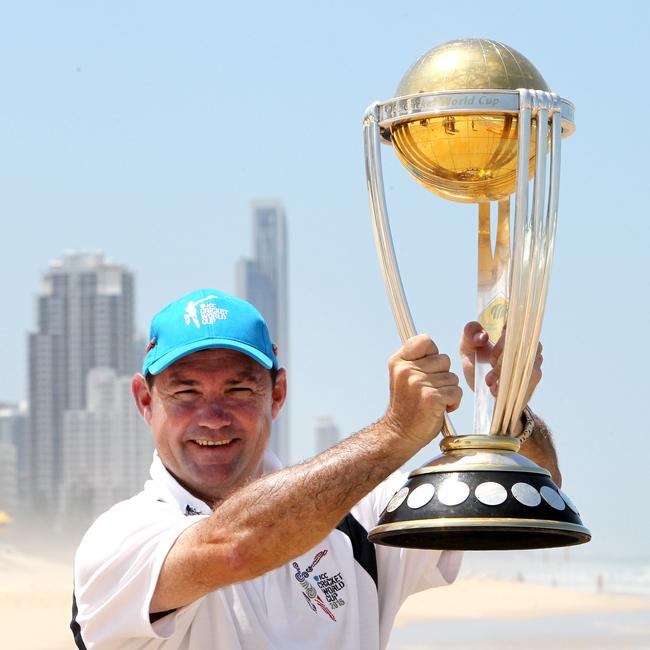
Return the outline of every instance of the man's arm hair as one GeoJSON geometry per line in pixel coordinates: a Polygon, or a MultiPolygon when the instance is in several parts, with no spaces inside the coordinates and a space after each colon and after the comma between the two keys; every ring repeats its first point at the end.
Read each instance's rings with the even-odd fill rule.
{"type": "Polygon", "coordinates": [[[186,605],[214,590],[230,584],[255,578],[306,552],[324,538],[357,502],[439,433],[445,412],[457,408],[462,394],[456,376],[449,372],[450,358],[440,354],[430,338],[420,335],[409,340],[390,361],[391,400],[386,416],[376,423],[359,432],[309,461],[260,478],[238,489],[216,506],[213,514],[185,530],[174,543],[164,562],[150,607],[151,613],[169,610],[186,605]]]}
{"type": "Polygon", "coordinates": [[[342,442],[309,461],[260,478],[239,489],[218,505],[212,515],[183,532],[173,546],[164,563],[151,605],[151,612],[173,609],[187,604],[215,589],[234,583],[251,579],[280,566],[310,549],[326,536],[361,498],[415,453],[380,422],[342,442]]]}
{"type": "Polygon", "coordinates": [[[521,447],[520,452],[538,465],[549,470],[554,481],[560,488],[562,483],[562,478],[558,463],[558,458],[551,433],[547,425],[538,415],[534,414],[534,426],[532,434],[528,439],[521,447]]]}

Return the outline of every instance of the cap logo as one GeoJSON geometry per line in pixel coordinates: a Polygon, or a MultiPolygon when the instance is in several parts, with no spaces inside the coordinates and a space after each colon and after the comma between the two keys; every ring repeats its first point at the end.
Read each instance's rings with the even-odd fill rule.
{"type": "Polygon", "coordinates": [[[206,302],[210,300],[217,300],[218,296],[211,295],[197,301],[189,300],[185,308],[184,317],[185,322],[188,327],[192,321],[197,329],[204,325],[210,325],[214,323],[218,320],[226,320],[228,316],[228,309],[219,308],[214,302],[206,302]]]}

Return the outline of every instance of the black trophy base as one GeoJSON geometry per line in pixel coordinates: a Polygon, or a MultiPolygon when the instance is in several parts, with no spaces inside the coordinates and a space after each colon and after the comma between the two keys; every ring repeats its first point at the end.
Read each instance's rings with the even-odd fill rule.
{"type": "Polygon", "coordinates": [[[369,536],[369,540],[380,544],[406,548],[473,551],[496,550],[522,550],[552,548],[576,545],[588,542],[591,537],[589,533],[576,530],[548,530],[533,527],[525,528],[499,527],[495,526],[467,527],[459,525],[452,528],[422,528],[415,531],[411,529],[373,532],[369,536]]]}
{"type": "Polygon", "coordinates": [[[370,531],[369,540],[380,544],[409,548],[448,550],[519,550],[570,546],[588,542],[592,535],[583,525],[577,510],[569,498],[555,485],[548,472],[514,451],[519,445],[510,438],[486,441],[487,436],[466,436],[453,439],[453,447],[423,467],[411,473],[407,482],[392,498],[383,512],[377,526],[370,531]]]}

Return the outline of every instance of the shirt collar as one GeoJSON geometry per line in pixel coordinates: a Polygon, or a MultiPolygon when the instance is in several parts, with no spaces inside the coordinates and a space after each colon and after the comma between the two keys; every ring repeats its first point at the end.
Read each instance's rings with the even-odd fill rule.
{"type": "MultiPolygon", "coordinates": [[[[207,504],[193,495],[181,485],[165,467],[160,458],[157,451],[154,451],[150,472],[151,479],[145,483],[144,490],[154,495],[156,499],[168,503],[174,503],[186,515],[208,515],[212,513],[211,507],[207,504]]],[[[282,464],[275,454],[268,449],[264,454],[262,470],[263,476],[283,468],[282,464]]]]}

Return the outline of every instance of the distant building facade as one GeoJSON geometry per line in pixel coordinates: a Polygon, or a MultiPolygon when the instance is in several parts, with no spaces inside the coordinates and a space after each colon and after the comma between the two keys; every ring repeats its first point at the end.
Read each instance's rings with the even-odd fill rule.
{"type": "Polygon", "coordinates": [[[317,454],[322,452],[338,443],[340,439],[340,433],[339,429],[332,419],[328,416],[323,416],[316,419],[314,428],[316,451],[317,454]]]}
{"type": "MultiPolygon", "coordinates": [[[[267,322],[273,342],[278,346],[280,366],[288,367],[289,349],[288,251],[286,215],[283,205],[279,202],[267,201],[253,203],[253,259],[239,259],[236,270],[236,293],[256,306],[267,322]]],[[[284,409],[274,424],[271,447],[285,465],[290,462],[290,439],[288,406],[286,403],[284,409]]]]}
{"type": "Polygon", "coordinates": [[[37,330],[29,335],[29,397],[30,409],[27,436],[27,459],[32,511],[49,515],[61,512],[61,486],[65,481],[62,436],[65,411],[83,411],[87,405],[87,374],[94,367],[113,368],[119,376],[133,373],[134,305],[134,276],[123,266],[111,263],[99,252],[67,252],[62,259],[53,261],[43,276],[37,302],[37,330]]]}
{"type": "Polygon", "coordinates": [[[145,334],[139,332],[136,333],[133,341],[132,350],[133,358],[132,356],[133,372],[141,372],[144,359],[146,355],[146,351],[149,339],[145,334]]]}
{"type": "Polygon", "coordinates": [[[135,407],[131,391],[131,377],[127,375],[119,376],[115,369],[97,367],[87,373],[86,409],[65,410],[63,418],[62,437],[62,480],[61,507],[63,517],[67,520],[88,523],[117,502],[129,498],[141,490],[146,479],[152,458],[153,444],[149,429],[135,407]]]}
{"type": "Polygon", "coordinates": [[[14,516],[17,508],[18,494],[18,468],[16,447],[11,443],[0,441],[0,512],[8,513],[10,516],[14,516]]]}
{"type": "Polygon", "coordinates": [[[27,461],[26,452],[27,408],[26,403],[18,404],[0,404],[0,511],[5,511],[13,514],[27,505],[25,497],[27,461]]]}

